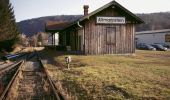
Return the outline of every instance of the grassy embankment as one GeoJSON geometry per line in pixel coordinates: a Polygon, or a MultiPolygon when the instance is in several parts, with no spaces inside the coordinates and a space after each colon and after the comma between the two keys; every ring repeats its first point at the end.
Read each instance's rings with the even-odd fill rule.
{"type": "MultiPolygon", "coordinates": [[[[59,81],[62,83],[62,87],[66,89],[73,95],[78,99],[90,100],[109,99],[170,99],[170,51],[165,52],[159,51],[137,51],[135,56],[127,56],[109,55],[91,56],[75,55],[71,55],[72,59],[73,59],[71,65],[71,70],[67,70],[66,68],[55,67],[58,65],[56,64],[47,64],[47,68],[53,80],[59,81]]],[[[65,64],[64,59],[66,55],[57,56],[58,54],[53,51],[49,50],[44,52],[44,56],[54,61],[60,61],[60,63],[65,64]]]]}

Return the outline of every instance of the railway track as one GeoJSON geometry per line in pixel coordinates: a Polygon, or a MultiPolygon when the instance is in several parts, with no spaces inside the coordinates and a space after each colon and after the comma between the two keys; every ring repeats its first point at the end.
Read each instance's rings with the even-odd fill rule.
{"type": "Polygon", "coordinates": [[[7,87],[3,93],[0,98],[0,100],[26,100],[30,99],[37,100],[65,100],[63,96],[60,93],[55,86],[53,82],[50,78],[41,61],[37,53],[35,52],[31,54],[30,54],[25,61],[21,62],[23,63],[21,64],[13,77],[7,87]]]}
{"type": "Polygon", "coordinates": [[[0,69],[0,94],[2,94],[5,88],[5,86],[6,88],[8,84],[12,78],[12,77],[15,73],[17,69],[18,69],[22,62],[23,61],[20,61],[16,62],[12,64],[10,64],[6,66],[1,66],[0,69]]]}
{"type": "Polygon", "coordinates": [[[24,60],[27,55],[27,53],[19,53],[21,54],[16,54],[18,56],[14,56],[15,54],[14,54],[11,56],[7,55],[3,57],[6,57],[6,59],[14,60],[13,61],[9,63],[5,63],[5,61],[1,62],[0,63],[0,75],[7,71],[8,71],[18,65],[23,61],[23,58],[24,60]],[[10,58],[8,58],[8,57],[9,57],[10,58]]]}
{"type": "Polygon", "coordinates": [[[12,70],[10,69],[14,68],[22,63],[23,60],[19,60],[21,61],[18,61],[13,64],[12,64],[5,66],[2,67],[1,65],[0,69],[0,75],[6,72],[7,71],[12,70]]]}

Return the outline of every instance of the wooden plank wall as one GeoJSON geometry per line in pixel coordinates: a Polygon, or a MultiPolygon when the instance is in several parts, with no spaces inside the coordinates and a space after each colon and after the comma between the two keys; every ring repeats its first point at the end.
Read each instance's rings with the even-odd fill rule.
{"type": "Polygon", "coordinates": [[[78,41],[79,41],[78,38],[78,30],[71,30],[67,33],[71,35],[70,36],[69,39],[70,37],[69,41],[70,39],[69,46],[71,46],[71,50],[74,51],[78,51],[79,50],[78,41]]]}
{"type": "Polygon", "coordinates": [[[108,25],[96,24],[96,17],[99,16],[120,16],[116,11],[111,8],[108,8],[97,15],[93,17],[92,17],[87,21],[85,23],[85,54],[118,54],[133,53],[135,52],[134,43],[134,24],[116,25],[108,25]],[[109,27],[116,27],[116,44],[114,45],[108,45],[106,42],[106,28],[109,27]]]}

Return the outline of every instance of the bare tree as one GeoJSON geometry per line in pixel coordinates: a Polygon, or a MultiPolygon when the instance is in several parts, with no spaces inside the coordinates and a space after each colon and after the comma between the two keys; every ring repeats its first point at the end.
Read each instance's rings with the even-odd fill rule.
{"type": "Polygon", "coordinates": [[[42,46],[43,45],[47,45],[48,36],[47,33],[41,32],[40,31],[37,35],[37,38],[38,44],[42,46]]]}
{"type": "Polygon", "coordinates": [[[30,41],[30,46],[36,47],[37,45],[37,35],[35,35],[31,37],[29,43],[30,41]]]}
{"type": "Polygon", "coordinates": [[[28,46],[29,44],[29,42],[25,34],[19,34],[18,37],[19,40],[18,43],[23,46],[28,46]]]}

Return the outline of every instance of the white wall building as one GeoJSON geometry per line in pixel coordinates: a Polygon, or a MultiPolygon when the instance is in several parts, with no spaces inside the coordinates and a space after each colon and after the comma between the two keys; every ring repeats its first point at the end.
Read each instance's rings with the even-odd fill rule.
{"type": "Polygon", "coordinates": [[[136,32],[135,41],[136,39],[136,44],[143,43],[149,44],[160,43],[164,43],[170,45],[170,29],[165,29],[163,30],[158,30],[146,31],[136,32]]]}

